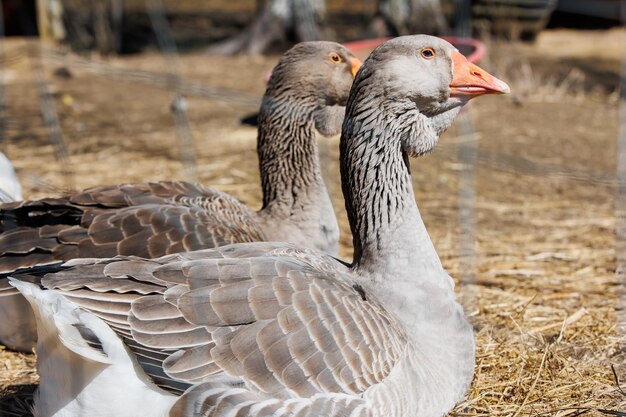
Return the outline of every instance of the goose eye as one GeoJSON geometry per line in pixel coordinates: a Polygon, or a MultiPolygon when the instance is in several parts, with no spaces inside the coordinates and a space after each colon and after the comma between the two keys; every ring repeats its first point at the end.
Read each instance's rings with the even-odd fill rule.
{"type": "Polygon", "coordinates": [[[428,59],[432,59],[435,55],[435,51],[431,48],[425,48],[420,51],[420,54],[423,58],[428,59]]]}
{"type": "Polygon", "coordinates": [[[331,53],[330,56],[331,61],[335,63],[339,63],[343,61],[342,60],[341,58],[338,54],[334,53],[331,53]]]}

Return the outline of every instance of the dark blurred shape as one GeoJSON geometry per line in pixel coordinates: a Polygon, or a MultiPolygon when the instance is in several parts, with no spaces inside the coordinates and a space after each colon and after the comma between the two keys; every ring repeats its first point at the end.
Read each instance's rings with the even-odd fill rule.
{"type": "Polygon", "coordinates": [[[326,8],[325,0],[269,0],[259,12],[253,22],[237,35],[217,43],[209,48],[208,52],[216,54],[232,55],[242,53],[251,53],[255,54],[266,53],[278,44],[282,46],[288,41],[294,42],[311,41],[319,40],[324,38],[322,25],[324,24],[326,8]]]}
{"type": "Polygon", "coordinates": [[[23,385],[9,385],[3,389],[2,397],[0,399],[0,416],[9,416],[32,417],[33,396],[38,386],[34,384],[25,384],[23,385]]]}
{"type": "Polygon", "coordinates": [[[110,54],[119,53],[121,49],[124,9],[124,0],[62,0],[63,8],[63,22],[66,32],[66,41],[75,50],[96,50],[102,54],[110,54]]]}
{"type": "Polygon", "coordinates": [[[625,24],[624,17],[626,10],[626,2],[622,0],[560,0],[549,24],[550,28],[564,27],[580,29],[605,29],[625,24]]]}
{"type": "Polygon", "coordinates": [[[66,80],[71,79],[73,76],[71,72],[67,67],[64,66],[56,68],[53,72],[53,75],[58,78],[66,80]]]}
{"type": "Polygon", "coordinates": [[[245,125],[254,126],[254,127],[258,126],[258,111],[254,113],[250,114],[240,119],[241,124],[245,125]]]}
{"type": "Polygon", "coordinates": [[[5,36],[38,36],[36,9],[35,0],[2,0],[2,10],[5,36]]]}
{"type": "Polygon", "coordinates": [[[559,0],[556,10],[560,12],[569,13],[569,14],[615,21],[621,21],[626,3],[622,0],[559,0]]]}
{"type": "Polygon", "coordinates": [[[497,37],[501,37],[509,39],[534,40],[540,32],[547,24],[552,13],[556,6],[557,0],[473,0],[472,9],[475,28],[487,30],[497,37]]]}
{"type": "Polygon", "coordinates": [[[378,19],[382,19],[386,27],[388,35],[406,35],[418,33],[440,34],[449,33],[449,28],[448,23],[440,0],[378,0],[378,14],[374,19],[371,25],[377,30],[378,19]]]}

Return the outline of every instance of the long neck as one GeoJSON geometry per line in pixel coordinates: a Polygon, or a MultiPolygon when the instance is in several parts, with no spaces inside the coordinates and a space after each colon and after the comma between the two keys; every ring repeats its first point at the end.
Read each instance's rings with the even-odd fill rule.
{"type": "Polygon", "coordinates": [[[349,104],[341,141],[341,169],[343,190],[354,242],[355,253],[353,266],[354,278],[364,289],[366,293],[372,294],[403,326],[412,344],[403,360],[377,389],[367,393],[366,398],[374,405],[384,405],[377,415],[384,416],[424,415],[435,416],[445,414],[463,395],[472,378],[474,366],[474,348],[472,328],[465,319],[461,306],[454,300],[454,284],[443,268],[421,218],[414,197],[406,148],[415,154],[429,150],[442,132],[449,126],[459,109],[453,109],[440,115],[429,118],[419,113],[412,103],[392,103],[387,106],[373,105],[363,98],[349,104]],[[400,408],[384,409],[385,398],[399,398],[400,408]]]}
{"type": "Polygon", "coordinates": [[[314,129],[313,114],[316,103],[312,100],[298,100],[283,92],[274,95],[266,94],[259,115],[258,152],[263,198],[263,211],[281,211],[290,212],[297,210],[311,198],[315,198],[320,193],[326,193],[319,165],[318,151],[314,129]]]}
{"type": "Polygon", "coordinates": [[[412,103],[401,104],[397,103],[387,107],[373,106],[363,99],[351,108],[345,124],[341,142],[341,166],[342,182],[348,216],[353,235],[354,251],[354,267],[366,271],[372,276],[393,274],[395,270],[409,272],[419,266],[440,268],[441,264],[418,211],[414,196],[408,158],[402,143],[408,136],[417,135],[427,136],[426,141],[437,140],[437,132],[423,131],[429,127],[423,125],[423,118],[412,103]]]}

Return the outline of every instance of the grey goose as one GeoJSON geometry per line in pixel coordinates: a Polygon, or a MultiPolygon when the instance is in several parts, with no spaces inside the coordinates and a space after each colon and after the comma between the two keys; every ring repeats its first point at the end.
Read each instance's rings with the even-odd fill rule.
{"type": "MultiPolygon", "coordinates": [[[[233,243],[278,240],[320,250],[337,255],[339,231],[334,211],[321,175],[315,130],[328,137],[339,133],[352,80],[362,62],[342,46],[333,42],[303,42],[286,52],[274,69],[267,86],[258,117],[258,154],[264,206],[255,212],[227,194],[203,185],[179,181],[169,181],[94,187],[70,196],[0,205],[0,273],[9,273],[20,268],[77,258],[133,255],[151,258],[179,252],[215,247],[233,243]]],[[[0,342],[16,350],[30,351],[34,345],[35,331],[34,319],[27,304],[8,283],[7,279],[0,278],[0,310],[6,310],[6,320],[0,321],[0,342]],[[18,332],[9,323],[18,324],[18,332]]]]}
{"type": "Polygon", "coordinates": [[[443,268],[416,206],[408,159],[431,151],[467,100],[484,94],[509,92],[509,86],[467,61],[452,45],[438,38],[423,35],[396,38],[378,47],[362,65],[351,90],[340,142],[342,185],[356,253],[350,266],[324,253],[286,243],[244,243],[150,259],[134,257],[75,260],[60,266],[50,266],[12,278],[12,283],[29,299],[39,319],[38,364],[41,380],[34,407],[39,416],[73,416],[270,417],[441,417],[463,397],[474,373],[474,333],[454,295],[454,283],[443,268]]]}

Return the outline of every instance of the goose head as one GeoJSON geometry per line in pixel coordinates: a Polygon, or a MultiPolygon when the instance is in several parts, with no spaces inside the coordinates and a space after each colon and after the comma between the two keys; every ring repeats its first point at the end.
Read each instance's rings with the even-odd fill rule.
{"type": "Polygon", "coordinates": [[[303,109],[311,116],[317,129],[326,136],[334,135],[340,131],[346,104],[354,77],[363,63],[343,46],[334,42],[317,41],[299,43],[286,52],[273,70],[268,85],[265,97],[264,104],[268,104],[275,100],[279,102],[289,101],[289,105],[303,109]]]}
{"type": "Polygon", "coordinates": [[[503,94],[511,92],[508,85],[474,64],[470,63],[452,44],[440,38],[425,35],[399,37],[386,42],[372,52],[362,72],[358,77],[357,82],[367,77],[372,77],[380,87],[384,89],[386,100],[402,102],[408,100],[414,102],[421,113],[430,116],[461,106],[471,99],[486,94],[503,94]]]}
{"type": "MultiPolygon", "coordinates": [[[[376,48],[368,58],[356,77],[354,85],[355,92],[353,101],[365,102],[377,100],[377,108],[385,110],[393,117],[415,110],[425,117],[425,131],[432,127],[434,138],[447,129],[462,106],[473,98],[488,94],[505,94],[510,92],[509,86],[478,66],[469,62],[452,44],[440,38],[426,35],[415,35],[395,38],[376,48]],[[359,95],[360,85],[368,85],[359,95]],[[367,99],[366,95],[372,95],[371,100],[367,99]]],[[[413,156],[429,151],[436,143],[406,143],[405,150],[413,156]]]]}

